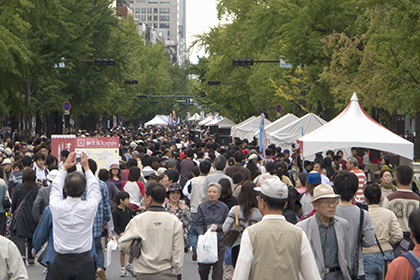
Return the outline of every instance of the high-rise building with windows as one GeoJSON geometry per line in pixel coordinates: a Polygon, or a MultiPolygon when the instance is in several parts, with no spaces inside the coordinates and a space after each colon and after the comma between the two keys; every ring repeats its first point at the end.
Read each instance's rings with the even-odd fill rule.
{"type": "Polygon", "coordinates": [[[187,59],[186,44],[186,0],[130,0],[130,7],[133,12],[134,18],[139,24],[146,25],[149,29],[153,29],[157,36],[163,40],[167,50],[170,53],[172,62],[181,64],[187,59]]]}

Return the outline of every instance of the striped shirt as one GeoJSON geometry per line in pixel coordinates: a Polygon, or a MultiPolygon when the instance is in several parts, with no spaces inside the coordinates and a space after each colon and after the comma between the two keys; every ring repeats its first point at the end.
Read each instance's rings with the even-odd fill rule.
{"type": "Polygon", "coordinates": [[[364,203],[364,188],[366,184],[366,178],[365,173],[361,170],[359,168],[355,167],[350,170],[350,172],[354,173],[358,178],[358,191],[357,189],[355,200],[356,198],[356,202],[364,203]]]}

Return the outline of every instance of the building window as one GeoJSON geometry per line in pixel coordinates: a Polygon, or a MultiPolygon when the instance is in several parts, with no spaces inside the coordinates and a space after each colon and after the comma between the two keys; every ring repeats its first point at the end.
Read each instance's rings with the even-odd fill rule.
{"type": "Polygon", "coordinates": [[[146,13],[146,8],[141,8],[141,13],[146,13]]]}
{"type": "Polygon", "coordinates": [[[156,4],[159,2],[155,0],[149,0],[148,3],[151,4],[156,4]]]}
{"type": "Polygon", "coordinates": [[[158,13],[158,8],[153,8],[153,13],[158,13]]]}
{"type": "Polygon", "coordinates": [[[140,13],[140,8],[135,8],[135,13],[140,13]]]}
{"type": "Polygon", "coordinates": [[[158,28],[158,23],[154,23],[153,26],[154,28],[158,28]]]}
{"type": "Polygon", "coordinates": [[[152,8],[147,8],[147,13],[152,13],[152,8]]]}
{"type": "Polygon", "coordinates": [[[135,15],[135,19],[139,19],[141,17],[139,15],[135,15]]]}
{"type": "Polygon", "coordinates": [[[167,1],[160,1],[160,4],[168,4],[171,2],[169,1],[165,0],[167,1]]]}
{"type": "Polygon", "coordinates": [[[170,27],[169,23],[160,23],[159,29],[160,28],[162,28],[169,29],[170,27]]]}
{"type": "Polygon", "coordinates": [[[170,21],[170,16],[161,16],[163,15],[159,16],[159,20],[162,21],[170,21]]]}
{"type": "Polygon", "coordinates": [[[146,21],[146,15],[141,15],[141,19],[142,21],[146,21]]]}
{"type": "Polygon", "coordinates": [[[154,15],[153,18],[154,21],[157,21],[158,20],[158,16],[154,15]]]}
{"type": "Polygon", "coordinates": [[[167,36],[170,36],[170,31],[167,31],[167,36]]]}
{"type": "Polygon", "coordinates": [[[152,21],[152,16],[150,15],[147,16],[147,21],[152,21]]]}
{"type": "Polygon", "coordinates": [[[170,13],[170,8],[159,8],[159,12],[162,14],[163,12],[163,14],[167,14],[170,13]]]}

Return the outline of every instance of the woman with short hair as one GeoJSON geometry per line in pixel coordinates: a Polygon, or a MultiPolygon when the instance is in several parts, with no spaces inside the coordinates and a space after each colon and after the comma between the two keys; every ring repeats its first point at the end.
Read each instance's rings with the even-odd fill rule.
{"type": "Polygon", "coordinates": [[[198,264],[199,266],[198,270],[201,280],[208,280],[210,270],[213,266],[213,280],[223,280],[223,265],[225,246],[223,243],[223,233],[222,228],[224,221],[225,221],[229,211],[228,206],[219,200],[222,188],[220,184],[213,182],[208,185],[207,194],[208,200],[202,203],[198,206],[196,220],[196,227],[198,235],[204,235],[209,228],[213,231],[217,232],[218,242],[218,261],[213,264],[198,264]]]}

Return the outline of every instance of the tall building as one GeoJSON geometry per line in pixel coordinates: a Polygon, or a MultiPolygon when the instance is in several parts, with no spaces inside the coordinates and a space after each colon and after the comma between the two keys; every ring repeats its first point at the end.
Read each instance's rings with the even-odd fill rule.
{"type": "Polygon", "coordinates": [[[172,63],[183,63],[186,59],[187,54],[185,50],[186,48],[186,0],[130,0],[130,7],[133,12],[134,17],[140,24],[145,25],[156,32],[158,38],[162,38],[167,50],[171,56],[172,63]]]}

